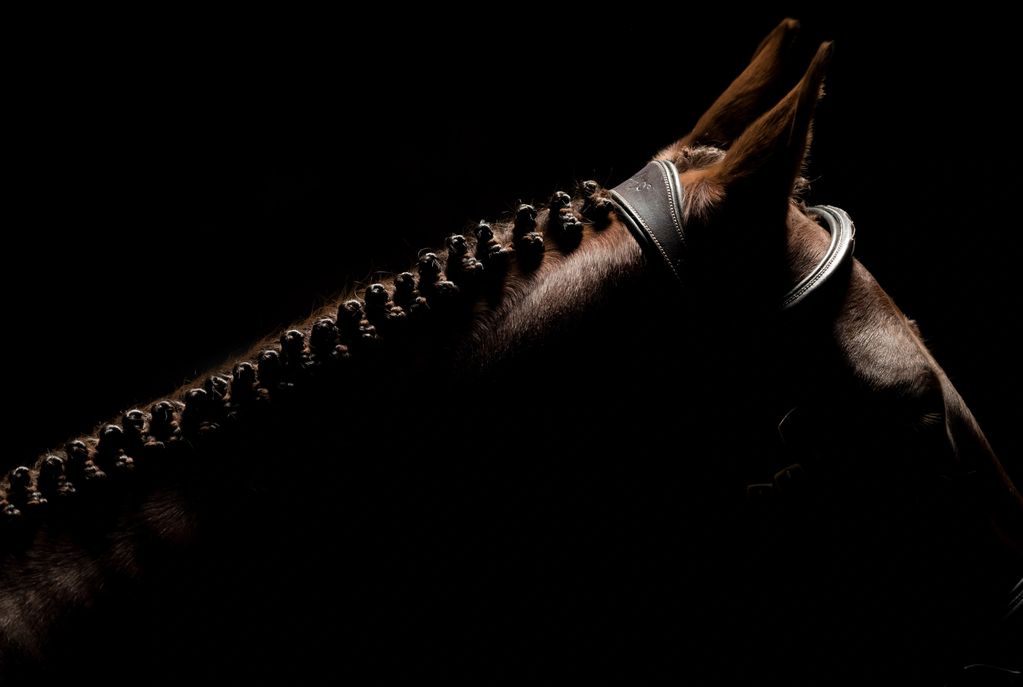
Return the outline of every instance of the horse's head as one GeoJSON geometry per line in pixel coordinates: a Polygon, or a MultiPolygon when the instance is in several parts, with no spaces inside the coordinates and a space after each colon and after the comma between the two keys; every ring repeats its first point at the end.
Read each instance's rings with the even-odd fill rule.
{"type": "Polygon", "coordinates": [[[746,69],[700,119],[691,132],[656,156],[676,164],[685,193],[683,228],[694,248],[694,296],[730,319],[746,315],[785,349],[771,351],[785,360],[785,374],[795,376],[808,414],[814,414],[814,440],[819,448],[832,443],[870,458],[856,469],[925,481],[974,481],[1002,527],[1014,527],[1012,540],[1019,551],[1021,499],[993,454],[975,420],[923,342],[917,325],[902,313],[858,261],[833,292],[777,317],[780,295],[813,271],[827,254],[830,239],[798,199],[815,110],[832,45],[822,44],[803,75],[791,76],[795,21],[785,20],[763,41],[746,69]]]}
{"type": "Polygon", "coordinates": [[[781,298],[826,259],[832,240],[800,198],[815,109],[832,46],[823,43],[806,69],[793,72],[796,23],[787,19],[762,42],[748,66],[685,136],[654,157],[674,164],[681,187],[678,227],[685,238],[685,260],[674,264],[656,238],[642,250],[622,222],[622,203],[609,226],[544,274],[512,315],[488,331],[495,350],[505,341],[556,341],[553,330],[564,331],[570,343],[551,374],[562,374],[574,392],[549,391],[564,427],[583,426],[586,420],[565,421],[581,398],[600,399],[601,409],[584,404],[578,414],[606,417],[589,438],[571,437],[590,457],[617,446],[637,463],[686,494],[685,522],[730,523],[706,536],[704,553],[720,562],[734,556],[742,527],[730,528],[732,513],[743,508],[770,531],[750,547],[760,553],[734,561],[757,562],[730,582],[742,587],[742,575],[756,575],[762,595],[787,595],[810,608],[836,604],[833,647],[848,655],[934,650],[936,638],[926,627],[947,633],[963,616],[980,617],[1005,600],[1019,573],[1023,543],[1023,502],[960,396],[924,344],[916,324],[901,312],[860,262],[853,262],[810,298],[781,313],[781,298]],[[876,628],[870,638],[845,634],[851,626],[876,628]],[[663,477],[682,471],[681,482],[663,477]]]}
{"type": "MultiPolygon", "coordinates": [[[[896,435],[913,444],[944,445],[944,460],[961,461],[963,452],[990,453],[976,425],[921,340],[917,326],[900,311],[859,263],[825,296],[777,316],[783,294],[814,270],[829,250],[829,236],[807,212],[799,196],[805,183],[801,177],[809,147],[814,109],[820,95],[831,46],[822,44],[804,74],[792,76],[793,39],[798,24],[787,19],[764,40],[746,69],[700,119],[691,132],[655,157],[675,163],[683,189],[682,228],[691,247],[686,278],[693,284],[688,299],[697,304],[698,314],[731,321],[740,331],[753,329],[781,343],[795,359],[786,360],[787,373],[800,375],[805,386],[826,374],[829,384],[837,384],[847,412],[838,423],[849,441],[884,434],[884,443],[896,435]],[[829,353],[822,361],[822,347],[829,353]]],[[[756,365],[773,364],[760,357],[756,365]]]]}

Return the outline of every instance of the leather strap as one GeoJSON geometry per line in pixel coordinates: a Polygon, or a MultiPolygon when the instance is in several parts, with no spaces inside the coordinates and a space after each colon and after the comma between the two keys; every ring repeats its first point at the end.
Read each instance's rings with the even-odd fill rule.
{"type": "MultiPolygon", "coordinates": [[[[610,197],[619,217],[648,254],[656,255],[681,287],[685,287],[685,262],[688,248],[681,220],[684,195],[674,163],[663,160],[653,160],[636,174],[610,191],[610,197]]],[[[851,264],[855,246],[855,227],[848,213],[838,207],[824,205],[808,208],[809,214],[824,224],[831,234],[831,241],[827,251],[819,264],[781,299],[779,309],[784,311],[794,308],[851,264]]]]}
{"type": "Polygon", "coordinates": [[[624,223],[646,252],[657,254],[680,285],[684,286],[682,265],[687,251],[686,241],[681,224],[682,190],[674,163],[655,159],[636,174],[610,191],[610,195],[620,220],[624,223]]]}
{"type": "Polygon", "coordinates": [[[808,208],[808,213],[816,219],[822,220],[831,235],[831,241],[825,255],[815,268],[784,296],[780,306],[782,310],[789,310],[805,300],[811,293],[820,288],[837,274],[843,271],[851,264],[855,247],[855,227],[849,215],[843,210],[834,206],[822,205],[808,208]]]}

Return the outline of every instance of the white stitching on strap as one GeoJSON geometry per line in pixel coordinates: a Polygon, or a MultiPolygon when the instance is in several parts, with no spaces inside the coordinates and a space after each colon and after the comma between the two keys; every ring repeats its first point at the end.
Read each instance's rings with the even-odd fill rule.
{"type": "Polygon", "coordinates": [[[628,201],[625,197],[615,191],[614,196],[615,200],[628,209],[632,218],[639,221],[642,225],[647,235],[655,244],[669,268],[680,283],[684,283],[680,275],[663,247],[646,223],[644,219],[628,201]]]}
{"type": "Polygon", "coordinates": [[[658,166],[662,175],[662,179],[665,184],[669,206],[674,228],[683,246],[687,248],[687,243],[683,232],[681,226],[678,213],[676,209],[674,190],[670,182],[669,176],[670,172],[664,167],[671,162],[660,161],[658,166]]]}
{"type": "MultiPolygon", "coordinates": [[[[781,305],[781,309],[786,309],[800,300],[815,287],[818,282],[831,276],[834,263],[844,254],[839,245],[839,228],[829,223],[829,232],[831,236],[831,242],[829,246],[829,254],[824,262],[816,267],[814,272],[785,296],[781,305]]],[[[822,206],[818,208],[810,208],[817,217],[824,216],[826,222],[831,207],[822,206]]]]}

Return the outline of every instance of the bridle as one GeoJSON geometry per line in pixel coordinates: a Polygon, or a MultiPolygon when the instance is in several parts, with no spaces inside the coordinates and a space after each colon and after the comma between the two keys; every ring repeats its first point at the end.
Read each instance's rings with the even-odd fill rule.
{"type": "MultiPolygon", "coordinates": [[[[684,194],[675,165],[667,160],[653,160],[637,173],[608,192],[617,215],[653,262],[661,264],[673,283],[686,293],[692,286],[687,279],[686,263],[690,258],[690,247],[682,223],[684,194]]],[[[839,285],[838,274],[848,275],[853,259],[855,243],[855,227],[848,213],[838,207],[822,205],[808,208],[807,213],[818,220],[822,220],[831,237],[828,249],[815,267],[777,301],[767,305],[776,314],[789,313],[831,284],[839,285]]],[[[803,466],[797,461],[776,473],[772,483],[747,484],[747,498],[760,504],[771,501],[773,494],[805,479],[803,466]]],[[[788,405],[788,410],[780,415],[777,424],[777,436],[786,447],[794,445],[802,413],[800,404],[788,405]]],[[[812,308],[799,308],[800,312],[812,312],[812,308]]]]}
{"type": "MultiPolygon", "coordinates": [[[[675,165],[667,160],[654,160],[608,193],[618,217],[652,260],[661,264],[672,281],[684,290],[688,289],[685,266],[690,257],[690,248],[682,223],[684,194],[675,165]]],[[[855,227],[848,213],[840,208],[828,205],[808,207],[806,212],[823,225],[830,233],[830,245],[816,266],[783,296],[774,308],[779,312],[790,312],[824,289],[825,285],[839,283],[839,275],[848,275],[853,260],[855,244],[855,227]]],[[[1007,680],[1005,684],[1019,678],[1019,673],[1013,670],[979,664],[965,665],[954,679],[954,684],[974,684],[974,680],[992,679],[991,684],[1004,684],[994,680],[1007,680]]],[[[769,493],[789,482],[802,480],[802,466],[793,464],[777,473],[772,484],[747,484],[747,495],[754,500],[762,500],[769,493]]],[[[1013,588],[1001,628],[1008,628],[1007,621],[1023,616],[1023,579],[1013,588]]],[[[799,406],[788,411],[778,424],[778,433],[786,444],[791,431],[792,418],[799,406]]]]}
{"type": "MultiPolygon", "coordinates": [[[[647,253],[663,264],[676,283],[683,287],[687,287],[684,266],[688,258],[689,247],[681,221],[684,195],[675,165],[668,160],[654,160],[637,173],[610,191],[610,197],[618,216],[647,253]]],[[[831,236],[830,246],[815,268],[783,296],[778,307],[783,311],[790,310],[807,300],[809,296],[848,270],[852,262],[855,245],[855,227],[848,213],[834,206],[821,205],[808,208],[808,213],[817,220],[823,221],[831,236]]]]}
{"type": "MultiPolygon", "coordinates": [[[[675,165],[667,160],[653,160],[637,173],[608,192],[618,217],[653,261],[662,265],[673,282],[685,292],[691,286],[687,281],[685,268],[691,250],[682,223],[684,194],[675,165]]],[[[847,275],[853,260],[855,241],[855,228],[850,216],[842,209],[831,206],[815,206],[808,209],[808,214],[824,223],[831,237],[828,249],[815,267],[783,296],[777,304],[768,304],[778,313],[790,312],[828,284],[839,284],[838,275],[847,275]]],[[[754,500],[765,501],[780,481],[790,482],[802,479],[803,467],[796,462],[776,474],[773,484],[747,484],[747,496],[754,500]]],[[[793,418],[801,408],[797,404],[782,415],[777,424],[779,438],[787,445],[791,444],[793,418]]]]}

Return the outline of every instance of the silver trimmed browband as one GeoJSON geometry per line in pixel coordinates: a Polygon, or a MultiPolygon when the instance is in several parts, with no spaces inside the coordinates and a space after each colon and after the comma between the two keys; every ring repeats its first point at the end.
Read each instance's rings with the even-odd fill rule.
{"type": "MultiPolygon", "coordinates": [[[[685,286],[683,266],[688,248],[681,220],[684,197],[676,168],[670,161],[654,160],[636,174],[610,191],[610,196],[619,217],[647,253],[658,255],[680,286],[685,286]]],[[[793,308],[851,264],[855,245],[855,227],[848,213],[834,206],[822,205],[808,208],[809,215],[823,221],[831,236],[830,245],[820,263],[782,298],[779,308],[784,311],[793,308]]]]}

